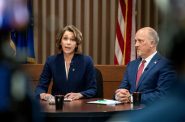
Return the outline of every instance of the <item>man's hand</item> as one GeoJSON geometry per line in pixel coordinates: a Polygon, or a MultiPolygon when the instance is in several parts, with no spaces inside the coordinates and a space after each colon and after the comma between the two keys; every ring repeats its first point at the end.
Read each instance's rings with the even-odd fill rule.
{"type": "Polygon", "coordinates": [[[80,93],[69,93],[65,95],[64,98],[75,100],[77,100],[83,97],[84,96],[80,93]]]}
{"type": "Polygon", "coordinates": [[[130,94],[128,90],[126,89],[119,89],[115,91],[115,99],[121,102],[125,103],[129,103],[130,101],[129,96],[130,98],[130,94]]]}

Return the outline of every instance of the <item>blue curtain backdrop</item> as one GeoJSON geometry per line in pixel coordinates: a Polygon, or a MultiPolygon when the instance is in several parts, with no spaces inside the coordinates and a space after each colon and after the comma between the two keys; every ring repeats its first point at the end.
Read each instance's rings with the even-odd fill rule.
{"type": "Polygon", "coordinates": [[[33,25],[33,17],[32,4],[32,0],[28,0],[27,3],[27,5],[29,13],[29,21],[27,26],[26,29],[19,31],[12,31],[11,34],[11,38],[14,43],[15,43],[16,49],[16,56],[17,60],[21,62],[22,63],[35,63],[35,57],[34,46],[34,42],[33,25]]]}

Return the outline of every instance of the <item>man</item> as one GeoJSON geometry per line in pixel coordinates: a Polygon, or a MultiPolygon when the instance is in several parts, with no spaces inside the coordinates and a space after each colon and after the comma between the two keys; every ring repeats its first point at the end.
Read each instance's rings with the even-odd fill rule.
{"type": "Polygon", "coordinates": [[[133,92],[137,91],[142,93],[141,98],[141,103],[146,104],[151,103],[158,100],[158,99],[167,94],[167,92],[170,88],[172,85],[173,81],[175,81],[176,75],[175,71],[174,71],[172,66],[168,60],[160,55],[157,51],[157,46],[159,42],[159,38],[157,32],[152,28],[148,27],[144,27],[137,31],[135,38],[135,46],[137,51],[137,55],[139,58],[135,60],[130,62],[127,66],[126,73],[125,71],[124,77],[118,90],[116,90],[115,95],[115,99],[124,103],[126,103],[130,102],[130,96],[133,92]]]}

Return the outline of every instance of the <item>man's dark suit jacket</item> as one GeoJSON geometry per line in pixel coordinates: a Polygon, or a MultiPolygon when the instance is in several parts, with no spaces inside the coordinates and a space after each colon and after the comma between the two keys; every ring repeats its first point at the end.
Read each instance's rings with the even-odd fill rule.
{"type": "Polygon", "coordinates": [[[124,75],[124,77],[119,88],[124,88],[129,90],[131,94],[132,93],[136,91],[141,92],[142,92],[141,101],[143,103],[150,103],[156,101],[160,98],[165,95],[172,86],[173,83],[176,79],[176,73],[171,64],[168,60],[157,53],[156,53],[147,66],[143,72],[142,76],[140,78],[138,85],[138,87],[136,87],[136,77],[138,69],[138,67],[142,59],[140,58],[137,59],[131,62],[127,65],[126,71],[124,75]]]}
{"type": "Polygon", "coordinates": [[[87,56],[80,54],[75,54],[71,62],[69,71],[68,80],[66,77],[65,64],[64,57],[63,53],[52,56],[49,56],[44,66],[43,71],[40,76],[40,81],[37,87],[36,88],[35,93],[38,98],[41,93],[47,93],[49,84],[50,84],[51,80],[53,80],[52,93],[52,95],[59,94],[65,95],[66,94],[72,92],[79,92],[87,98],[92,97],[97,94],[96,93],[97,89],[96,82],[95,74],[95,70],[92,59],[88,56],[87,56]]]}

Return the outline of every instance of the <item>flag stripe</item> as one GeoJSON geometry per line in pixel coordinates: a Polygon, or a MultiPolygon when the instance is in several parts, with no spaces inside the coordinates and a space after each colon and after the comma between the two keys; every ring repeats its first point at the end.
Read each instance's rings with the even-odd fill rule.
{"type": "MultiPolygon", "coordinates": [[[[125,28],[124,21],[124,17],[122,17],[126,15],[124,14],[123,14],[121,10],[121,6],[119,4],[118,13],[118,20],[117,24],[119,25],[116,25],[121,27],[119,27],[121,31],[121,35],[122,34],[124,34],[125,28]]],[[[121,36],[125,37],[123,35],[121,36]]],[[[125,9],[125,11],[126,11],[126,10],[125,9]]]]}
{"type": "Polygon", "coordinates": [[[114,63],[116,64],[120,64],[123,60],[123,57],[122,57],[124,50],[123,51],[124,47],[123,49],[124,45],[124,38],[123,40],[124,34],[123,36],[124,32],[124,17],[122,16],[125,16],[125,8],[127,7],[124,7],[124,1],[119,1],[118,10],[118,16],[116,28],[117,28],[116,32],[116,36],[115,49],[114,63]]]}
{"type": "Polygon", "coordinates": [[[118,43],[118,39],[116,37],[116,41],[115,45],[116,49],[115,52],[118,64],[120,64],[122,61],[122,54],[120,45],[118,43]]]}
{"type": "Polygon", "coordinates": [[[126,12],[126,5],[124,1],[125,0],[119,0],[119,7],[121,7],[117,9],[120,9],[122,13],[124,18],[125,18],[126,12]]]}
{"type": "Polygon", "coordinates": [[[136,1],[134,0],[119,0],[118,11],[118,16],[116,28],[116,33],[115,48],[114,63],[117,64],[121,65],[122,64],[124,65],[128,63],[131,59],[131,53],[133,58],[134,57],[134,53],[133,52],[134,48],[132,47],[131,49],[131,46],[134,46],[132,41],[134,41],[132,36],[134,36],[134,34],[132,32],[136,33],[132,29],[136,27],[131,25],[135,22],[134,9],[135,7],[132,7],[132,5],[136,6],[135,5],[133,1],[136,1]],[[131,52],[132,50],[132,54],[131,52]]]}
{"type": "MultiPolygon", "coordinates": [[[[117,28],[116,33],[117,40],[119,44],[120,47],[124,47],[124,41],[122,40],[124,40],[123,37],[122,33],[121,32],[119,24],[117,24],[117,28]]],[[[122,52],[123,54],[123,48],[120,48],[122,52]]]]}

